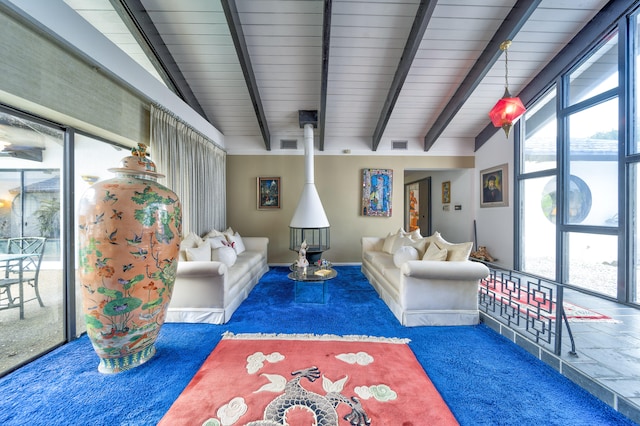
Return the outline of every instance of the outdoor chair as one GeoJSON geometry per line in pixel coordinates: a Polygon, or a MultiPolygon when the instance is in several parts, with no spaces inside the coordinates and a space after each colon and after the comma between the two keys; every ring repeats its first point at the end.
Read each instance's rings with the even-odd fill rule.
{"type": "Polygon", "coordinates": [[[0,310],[20,307],[20,318],[24,319],[24,303],[37,299],[41,307],[45,307],[40,295],[38,285],[40,268],[44,251],[46,238],[40,237],[23,237],[21,238],[9,238],[7,244],[7,254],[0,255],[0,263],[4,263],[4,273],[2,278],[0,278],[0,310]],[[34,289],[35,297],[28,299],[24,299],[24,283],[30,286],[34,289]],[[22,286],[17,289],[11,290],[14,285],[22,286]],[[22,268],[22,280],[20,276],[20,268],[22,268]]]}

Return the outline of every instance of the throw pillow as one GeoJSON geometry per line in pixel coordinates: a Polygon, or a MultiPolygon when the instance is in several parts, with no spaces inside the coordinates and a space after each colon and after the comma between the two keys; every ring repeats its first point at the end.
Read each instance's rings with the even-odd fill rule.
{"type": "Polygon", "coordinates": [[[410,245],[414,242],[411,238],[404,236],[400,235],[402,236],[398,236],[394,241],[391,250],[391,251],[394,255],[398,250],[398,249],[404,246],[408,246],[410,245]]]}
{"type": "Polygon", "coordinates": [[[395,239],[399,236],[396,232],[395,234],[389,233],[385,239],[383,246],[382,251],[389,254],[393,254],[394,253],[392,250],[395,239]]]}
{"type": "Polygon", "coordinates": [[[237,254],[235,250],[231,247],[226,246],[222,246],[213,250],[211,253],[211,260],[223,262],[228,268],[234,265],[237,259],[237,254]]]}
{"type": "Polygon", "coordinates": [[[205,235],[204,234],[203,238],[211,238],[219,236],[224,236],[224,233],[214,229],[210,231],[205,235]]]}
{"type": "Polygon", "coordinates": [[[230,236],[228,234],[227,237],[228,240],[231,244],[235,251],[238,255],[244,252],[246,249],[239,233],[236,232],[235,234],[230,236]]]}
{"type": "Polygon", "coordinates": [[[202,243],[202,239],[196,234],[193,232],[189,232],[183,239],[180,244],[180,249],[183,250],[190,248],[196,247],[202,243]]]}
{"type": "Polygon", "coordinates": [[[393,257],[393,261],[396,267],[399,268],[408,260],[418,260],[419,258],[417,249],[411,246],[402,246],[394,253],[393,257]]]}
{"type": "Polygon", "coordinates": [[[460,243],[458,244],[450,243],[442,238],[439,234],[436,243],[439,248],[446,249],[448,253],[447,254],[447,261],[464,261],[468,260],[470,254],[473,247],[473,242],[460,243]]]}
{"type": "Polygon", "coordinates": [[[417,228],[407,234],[407,236],[408,236],[415,241],[423,238],[420,232],[420,230],[421,229],[417,228]]]}
{"type": "Polygon", "coordinates": [[[435,244],[430,244],[426,250],[424,255],[422,259],[425,261],[445,261],[447,257],[447,249],[441,249],[435,244]]]}
{"type": "Polygon", "coordinates": [[[211,261],[211,248],[209,244],[203,244],[198,247],[189,248],[185,249],[186,255],[186,261],[211,261]]]}
{"type": "Polygon", "coordinates": [[[419,256],[421,259],[424,255],[426,250],[429,243],[427,239],[426,238],[414,239],[412,237],[412,243],[409,244],[410,246],[415,247],[418,251],[419,256]]]}
{"type": "Polygon", "coordinates": [[[222,247],[224,247],[226,242],[227,241],[225,237],[221,235],[213,237],[205,238],[205,242],[209,244],[211,248],[212,249],[216,249],[222,247]]]}

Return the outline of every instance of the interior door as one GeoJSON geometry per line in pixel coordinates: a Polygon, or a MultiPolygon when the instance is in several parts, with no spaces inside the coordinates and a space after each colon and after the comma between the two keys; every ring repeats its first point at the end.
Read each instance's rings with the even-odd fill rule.
{"type": "Polygon", "coordinates": [[[432,234],[431,215],[431,210],[432,206],[431,199],[431,178],[429,177],[418,181],[419,188],[418,193],[418,201],[420,208],[418,218],[418,227],[420,228],[422,236],[427,236],[432,234]]]}

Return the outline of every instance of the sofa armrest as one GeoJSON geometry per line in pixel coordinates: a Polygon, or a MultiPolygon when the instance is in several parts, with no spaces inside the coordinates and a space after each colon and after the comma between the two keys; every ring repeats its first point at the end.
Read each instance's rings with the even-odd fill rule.
{"type": "Polygon", "coordinates": [[[179,261],[176,274],[177,277],[191,278],[204,277],[210,277],[221,276],[225,274],[227,270],[227,266],[223,263],[218,261],[179,261]]]}
{"type": "Polygon", "coordinates": [[[401,268],[401,273],[415,278],[448,280],[479,280],[489,276],[489,269],[482,263],[470,261],[432,261],[412,260],[404,263],[401,268]]]}
{"type": "Polygon", "coordinates": [[[362,237],[361,240],[362,248],[362,252],[377,251],[381,252],[384,245],[385,238],[377,237],[362,237]]]}
{"type": "Polygon", "coordinates": [[[244,237],[243,235],[242,240],[246,250],[258,252],[263,253],[266,259],[268,248],[269,238],[265,237],[244,237]]]}

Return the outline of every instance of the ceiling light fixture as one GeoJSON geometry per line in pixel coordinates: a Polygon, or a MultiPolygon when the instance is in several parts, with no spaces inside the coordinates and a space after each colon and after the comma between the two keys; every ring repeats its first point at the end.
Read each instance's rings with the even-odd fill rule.
{"type": "Polygon", "coordinates": [[[505,54],[505,91],[503,96],[495,105],[489,113],[492,122],[495,127],[502,127],[508,139],[511,126],[527,111],[519,97],[512,97],[509,91],[508,84],[508,55],[507,51],[511,44],[511,40],[507,40],[501,43],[500,48],[505,54]]]}

